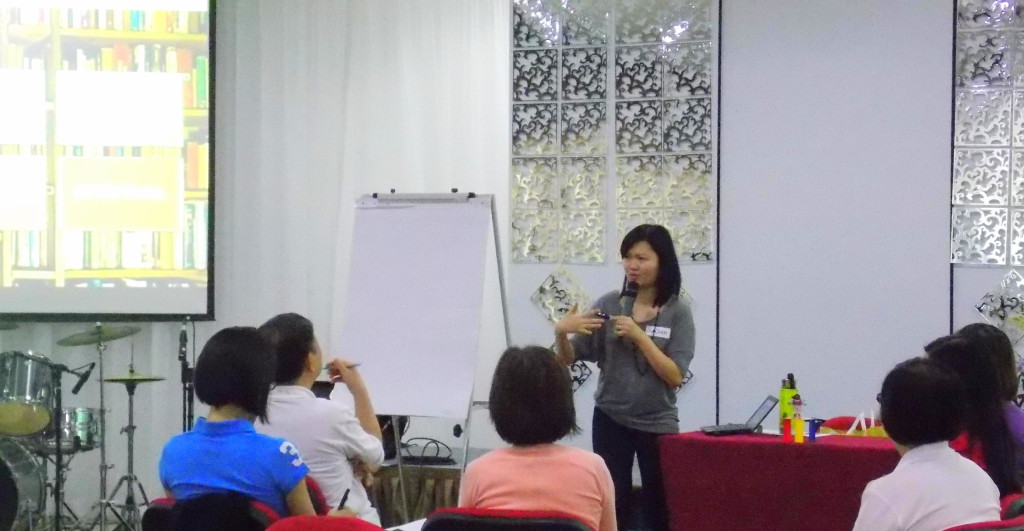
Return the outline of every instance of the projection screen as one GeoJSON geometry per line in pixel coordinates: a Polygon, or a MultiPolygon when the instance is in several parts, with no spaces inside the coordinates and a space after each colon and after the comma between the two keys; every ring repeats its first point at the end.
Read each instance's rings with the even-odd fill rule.
{"type": "Polygon", "coordinates": [[[212,319],[213,134],[213,11],[209,0],[43,0],[15,2],[0,0],[0,320],[74,320],[78,319],[169,320],[186,317],[212,319]]]}

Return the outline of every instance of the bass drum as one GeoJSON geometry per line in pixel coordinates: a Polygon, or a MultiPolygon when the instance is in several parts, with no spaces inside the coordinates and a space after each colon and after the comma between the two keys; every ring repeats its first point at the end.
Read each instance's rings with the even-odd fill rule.
{"type": "Polygon", "coordinates": [[[37,528],[39,516],[41,512],[44,495],[44,481],[38,464],[27,450],[12,439],[0,437],[0,531],[15,530],[19,531],[37,528]]]}

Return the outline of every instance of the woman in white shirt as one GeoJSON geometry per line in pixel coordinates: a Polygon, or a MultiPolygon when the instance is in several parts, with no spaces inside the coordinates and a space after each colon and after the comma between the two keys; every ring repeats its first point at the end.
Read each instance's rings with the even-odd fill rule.
{"type": "Polygon", "coordinates": [[[958,435],[964,425],[967,399],[963,384],[954,372],[936,361],[924,358],[916,358],[898,364],[886,377],[878,397],[881,407],[881,418],[888,433],[902,457],[893,472],[869,483],[862,494],[861,505],[854,531],[933,531],[970,523],[999,520],[1000,516],[999,491],[986,472],[973,462],[953,451],[948,443],[958,435]]]}

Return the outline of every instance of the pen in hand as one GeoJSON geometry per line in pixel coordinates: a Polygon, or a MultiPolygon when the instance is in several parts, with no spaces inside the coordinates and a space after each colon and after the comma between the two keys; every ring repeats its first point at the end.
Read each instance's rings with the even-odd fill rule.
{"type": "Polygon", "coordinates": [[[340,503],[339,504],[337,508],[338,510],[342,510],[344,507],[351,490],[349,487],[344,493],[340,503]]]}
{"type": "MultiPolygon", "coordinates": [[[[358,368],[362,364],[360,363],[352,363],[345,366],[350,369],[358,368]]],[[[324,365],[323,370],[329,370],[331,366],[325,366],[324,365]]]]}

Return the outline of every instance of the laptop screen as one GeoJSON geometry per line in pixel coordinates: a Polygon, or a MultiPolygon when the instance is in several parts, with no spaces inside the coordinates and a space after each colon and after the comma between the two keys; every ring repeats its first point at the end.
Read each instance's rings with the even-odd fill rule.
{"type": "Polygon", "coordinates": [[[778,402],[778,398],[771,395],[768,395],[759,407],[745,424],[752,430],[759,426],[778,402]]]}

